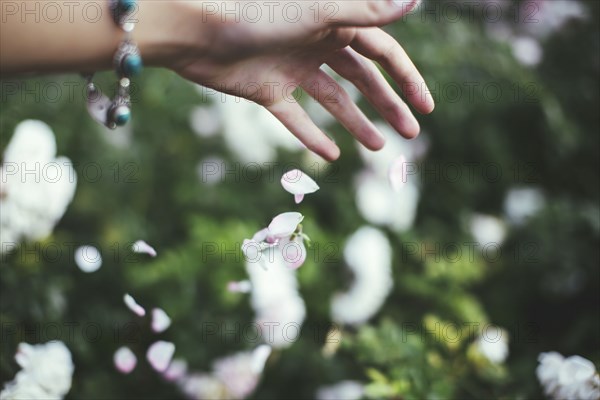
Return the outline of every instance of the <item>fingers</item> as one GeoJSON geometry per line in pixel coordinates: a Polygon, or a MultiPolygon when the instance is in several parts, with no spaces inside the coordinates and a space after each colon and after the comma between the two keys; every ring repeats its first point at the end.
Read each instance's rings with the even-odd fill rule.
{"type": "Polygon", "coordinates": [[[408,101],[421,113],[427,114],[432,112],[435,106],[434,101],[428,89],[424,80],[411,60],[403,49],[392,36],[377,28],[358,29],[354,39],[350,46],[359,53],[368,58],[376,61],[384,68],[401,88],[408,101]]]}
{"type": "Polygon", "coordinates": [[[340,1],[331,1],[316,3],[310,8],[318,19],[327,25],[342,26],[380,26],[388,24],[400,18],[411,10],[418,4],[420,0],[342,0],[340,1]]]}
{"type": "Polygon", "coordinates": [[[418,123],[409,108],[394,90],[383,76],[377,67],[369,60],[349,48],[346,48],[335,53],[327,60],[327,64],[335,71],[346,79],[352,82],[390,125],[403,136],[410,139],[418,135],[420,128],[418,123]]]}
{"type": "Polygon", "coordinates": [[[285,100],[280,101],[267,106],[266,107],[276,118],[280,120],[287,129],[293,134],[310,150],[321,156],[328,161],[333,161],[339,158],[340,150],[337,145],[322,132],[313,122],[308,115],[298,103],[285,100]]]}
{"type": "Polygon", "coordinates": [[[383,136],[352,100],[346,91],[331,77],[326,73],[319,69],[313,77],[302,84],[302,88],[323,106],[328,111],[361,143],[371,150],[379,150],[385,145],[385,140],[383,136]]]}

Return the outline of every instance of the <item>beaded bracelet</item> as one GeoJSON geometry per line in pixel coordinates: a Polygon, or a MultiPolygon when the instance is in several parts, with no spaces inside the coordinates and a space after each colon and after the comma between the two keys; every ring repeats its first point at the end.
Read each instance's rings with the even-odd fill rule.
{"type": "Polygon", "coordinates": [[[138,48],[131,38],[131,34],[135,26],[134,22],[129,19],[136,6],[136,0],[110,0],[109,8],[115,22],[125,33],[125,38],[120,44],[113,58],[114,67],[118,78],[116,95],[112,100],[102,94],[92,81],[93,74],[84,74],[87,80],[87,87],[86,94],[88,111],[93,119],[111,129],[124,125],[131,119],[131,101],[129,93],[130,83],[130,78],[140,73],[143,67],[142,59],[138,48]]]}

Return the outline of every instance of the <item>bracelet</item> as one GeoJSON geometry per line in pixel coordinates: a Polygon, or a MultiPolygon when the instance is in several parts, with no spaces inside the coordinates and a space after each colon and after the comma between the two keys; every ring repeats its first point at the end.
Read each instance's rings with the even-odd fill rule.
{"type": "Polygon", "coordinates": [[[135,26],[134,22],[129,19],[136,6],[136,0],[110,0],[109,8],[116,24],[125,32],[125,36],[118,48],[113,58],[114,67],[118,77],[116,94],[113,100],[102,94],[92,81],[93,74],[83,74],[87,80],[86,95],[87,109],[93,119],[111,129],[124,125],[131,119],[130,78],[139,74],[143,68],[142,58],[138,48],[131,38],[131,34],[135,26]]]}

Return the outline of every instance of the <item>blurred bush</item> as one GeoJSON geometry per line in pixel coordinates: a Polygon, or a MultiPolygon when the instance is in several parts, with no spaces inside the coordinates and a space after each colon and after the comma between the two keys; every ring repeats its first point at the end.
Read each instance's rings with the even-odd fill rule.
{"type": "MultiPolygon", "coordinates": [[[[428,2],[406,19],[389,27],[424,74],[438,104],[432,116],[419,116],[429,151],[417,162],[419,199],[415,222],[407,229],[383,228],[392,245],[394,288],[380,312],[366,325],[341,328],[340,348],[322,352],[329,331],[333,326],[329,306],[333,293],[346,289],[352,279],[341,256],[346,237],[368,222],[356,209],[354,177],[365,168],[356,146],[339,125],[326,125],[342,149],[342,158],[328,170],[305,153],[283,146],[270,167],[261,162],[261,175],[256,180],[220,134],[198,136],[191,127],[226,129],[217,124],[220,96],[203,96],[190,84],[167,71],[149,70],[137,81],[132,128],[109,133],[90,120],[78,90],[74,98],[64,95],[53,101],[35,94],[50,84],[80,81],[75,75],[21,80],[22,91],[9,94],[4,83],[0,119],[3,150],[20,120],[38,119],[48,123],[57,135],[58,153],[72,159],[79,178],[74,200],[51,236],[38,243],[27,242],[3,258],[0,281],[0,312],[3,328],[0,382],[10,381],[18,369],[13,357],[18,343],[62,339],[73,353],[75,372],[69,398],[170,398],[182,396],[175,386],[162,380],[143,361],[131,375],[122,376],[112,366],[112,353],[127,343],[140,359],[155,336],[121,304],[123,293],[132,292],[141,304],[165,308],[174,324],[159,337],[177,344],[176,356],[186,359],[192,369],[207,370],[215,358],[253,347],[241,339],[207,340],[206,324],[251,324],[253,314],[246,296],[225,291],[228,281],[247,279],[239,245],[280,212],[293,209],[291,196],[280,188],[279,179],[285,165],[301,165],[322,187],[296,208],[305,215],[305,229],[314,243],[307,262],[298,272],[299,284],[308,312],[299,341],[272,356],[254,398],[313,398],[318,387],[349,379],[366,383],[365,395],[376,398],[529,398],[542,396],[535,374],[538,353],[549,350],[581,355],[599,364],[600,330],[598,315],[600,214],[598,206],[599,128],[599,3],[591,1],[577,3],[585,13],[552,25],[563,10],[549,9],[549,1],[525,2],[493,1],[505,15],[498,22],[483,12],[486,2],[428,2]],[[471,222],[476,215],[494,215],[506,229],[500,252],[467,254],[464,244],[474,242],[471,222]],[[505,362],[493,363],[477,349],[478,336],[466,334],[470,326],[498,325],[508,334],[509,354],[505,362]],[[98,247],[103,255],[103,268],[88,276],[73,264],[72,248],[88,244],[98,247]],[[231,172],[209,183],[199,161],[222,160],[231,172]],[[154,245],[160,255],[155,259],[130,252],[130,243],[141,238],[154,245]],[[532,211],[524,211],[531,196],[507,198],[524,188],[535,192],[532,211]],[[52,242],[60,247],[60,256],[52,260],[44,250],[52,242]],[[465,14],[456,19],[445,4],[458,4],[465,14]],[[464,254],[457,257],[450,245],[458,245],[464,254]],[[55,337],[52,323],[63,329],[55,337]],[[199,106],[209,111],[192,116],[199,106]],[[96,339],[89,325],[102,332],[96,339]]],[[[361,99],[362,108],[375,119],[376,113],[361,99]]],[[[248,131],[256,135],[252,120],[247,120],[248,131]]],[[[219,117],[235,120],[235,113],[219,117]]]]}

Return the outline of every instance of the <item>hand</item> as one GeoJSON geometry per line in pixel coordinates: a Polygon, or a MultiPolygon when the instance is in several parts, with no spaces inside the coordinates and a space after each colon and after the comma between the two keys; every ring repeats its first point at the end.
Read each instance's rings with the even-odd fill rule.
{"type": "Polygon", "coordinates": [[[419,113],[431,113],[434,107],[434,102],[421,76],[401,46],[388,34],[376,27],[396,20],[409,11],[416,1],[402,0],[394,2],[390,0],[344,0],[322,3],[321,18],[315,22],[315,2],[294,1],[294,7],[300,7],[301,20],[288,22],[282,11],[261,9],[263,18],[255,23],[241,17],[237,23],[224,22],[223,18],[235,19],[234,15],[223,15],[204,4],[195,6],[201,19],[211,15],[211,20],[203,26],[204,32],[213,32],[199,49],[189,51],[170,67],[184,77],[201,85],[251,100],[265,107],[311,150],[330,161],[339,158],[340,150],[313,122],[292,96],[293,89],[300,87],[322,104],[354,137],[369,149],[378,150],[384,146],[384,138],[338,83],[320,68],[325,63],[341,76],[352,82],[387,121],[403,136],[410,139],[419,134],[419,125],[409,108],[388,83],[373,61],[378,62],[402,89],[407,100],[419,113]],[[333,10],[336,14],[325,19],[333,10]]]}

